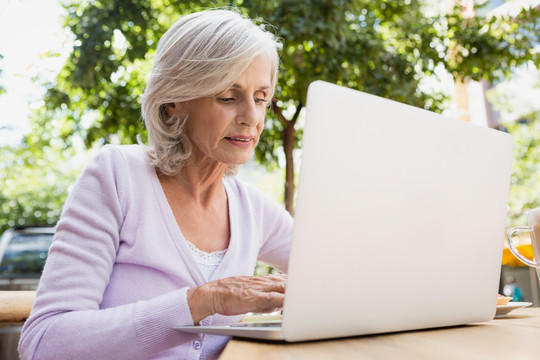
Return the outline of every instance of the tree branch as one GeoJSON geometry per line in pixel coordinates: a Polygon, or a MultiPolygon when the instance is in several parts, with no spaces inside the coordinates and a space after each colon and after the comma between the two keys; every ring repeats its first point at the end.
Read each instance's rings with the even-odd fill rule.
{"type": "Polygon", "coordinates": [[[288,125],[285,124],[290,122],[293,126],[295,124],[299,116],[300,112],[303,107],[303,105],[302,101],[300,101],[291,120],[288,120],[283,114],[282,110],[277,104],[277,99],[273,98],[271,104],[271,108],[274,114],[278,115],[277,116],[284,128],[288,125]]]}
{"type": "Polygon", "coordinates": [[[286,127],[286,124],[288,121],[283,114],[282,110],[277,104],[277,100],[276,98],[272,98],[271,104],[271,108],[274,114],[277,115],[278,118],[284,128],[286,127]]]}
{"type": "Polygon", "coordinates": [[[303,104],[302,101],[300,101],[297,107],[294,115],[291,120],[292,124],[294,125],[296,122],[300,114],[301,109],[303,108],[303,104]]]}

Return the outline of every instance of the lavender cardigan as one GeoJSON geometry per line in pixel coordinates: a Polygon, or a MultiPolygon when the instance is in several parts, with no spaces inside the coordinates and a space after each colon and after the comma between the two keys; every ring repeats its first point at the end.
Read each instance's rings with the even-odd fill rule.
{"type": "MultiPolygon", "coordinates": [[[[41,280],[32,312],[22,331],[19,349],[22,359],[205,359],[218,357],[229,338],[221,336],[188,334],[174,330],[175,326],[194,324],[185,298],[187,289],[202,284],[205,280],[185,243],[154,170],[148,163],[144,148],[138,145],[124,146],[105,146],[91,161],[78,180],[65,205],[41,280]]],[[[252,275],[258,259],[286,272],[292,229],[292,219],[283,208],[255,188],[231,176],[224,181],[229,203],[231,237],[229,247],[211,280],[238,275],[252,275]]],[[[238,318],[215,315],[202,320],[202,325],[229,322],[238,318]]]]}

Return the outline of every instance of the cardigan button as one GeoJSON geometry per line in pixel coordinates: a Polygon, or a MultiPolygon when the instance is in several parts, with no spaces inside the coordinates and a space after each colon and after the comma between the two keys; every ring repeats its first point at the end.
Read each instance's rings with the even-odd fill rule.
{"type": "Polygon", "coordinates": [[[202,347],[202,342],[199,340],[197,340],[193,342],[193,348],[197,350],[200,350],[202,347]]]}

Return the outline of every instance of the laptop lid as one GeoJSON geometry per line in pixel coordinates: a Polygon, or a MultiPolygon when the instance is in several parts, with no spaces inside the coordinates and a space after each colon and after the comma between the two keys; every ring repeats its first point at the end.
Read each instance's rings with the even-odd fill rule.
{"type": "Polygon", "coordinates": [[[296,341],[456,325],[493,319],[495,313],[505,229],[505,221],[510,182],[513,142],[509,134],[475,125],[386,99],[317,80],[308,89],[307,114],[295,212],[295,223],[282,325],[284,338],[289,341],[296,341]]]}
{"type": "Polygon", "coordinates": [[[448,326],[491,320],[495,314],[505,229],[505,221],[510,181],[513,143],[510,135],[457,120],[404,104],[325,82],[316,80],[308,89],[307,110],[295,212],[295,220],[282,327],[214,326],[181,327],[183,331],[291,341],[299,341],[448,326]]]}

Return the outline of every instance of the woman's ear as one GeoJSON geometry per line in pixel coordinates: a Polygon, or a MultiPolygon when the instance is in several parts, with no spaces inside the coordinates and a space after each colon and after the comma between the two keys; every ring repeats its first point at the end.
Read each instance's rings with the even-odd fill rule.
{"type": "Polygon", "coordinates": [[[169,103],[164,105],[166,111],[169,116],[177,116],[181,115],[181,107],[179,103],[169,103]]]}

